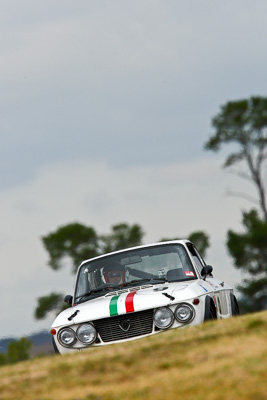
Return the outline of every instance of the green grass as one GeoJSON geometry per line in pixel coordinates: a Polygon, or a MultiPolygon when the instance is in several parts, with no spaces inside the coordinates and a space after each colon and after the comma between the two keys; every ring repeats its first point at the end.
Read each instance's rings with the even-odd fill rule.
{"type": "Polygon", "coordinates": [[[0,400],[108,400],[137,399],[156,400],[160,399],[221,400],[267,400],[267,312],[263,312],[230,319],[210,322],[197,327],[170,331],[143,339],[121,344],[115,344],[71,355],[43,357],[13,365],[0,368],[0,400]]]}

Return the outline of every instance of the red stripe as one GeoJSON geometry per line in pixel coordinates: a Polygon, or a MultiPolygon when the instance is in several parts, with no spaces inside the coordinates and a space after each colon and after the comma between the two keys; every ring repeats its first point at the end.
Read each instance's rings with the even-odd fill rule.
{"type": "Polygon", "coordinates": [[[126,311],[127,313],[129,312],[133,312],[134,310],[133,299],[136,292],[136,291],[129,293],[126,298],[125,303],[126,307],[126,311]]]}

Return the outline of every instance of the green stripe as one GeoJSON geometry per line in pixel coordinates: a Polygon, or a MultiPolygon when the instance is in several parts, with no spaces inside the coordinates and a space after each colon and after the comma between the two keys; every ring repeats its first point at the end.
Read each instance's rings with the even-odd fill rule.
{"type": "Polygon", "coordinates": [[[119,296],[119,295],[112,297],[110,303],[109,307],[110,309],[110,316],[118,315],[117,304],[119,296]]]}

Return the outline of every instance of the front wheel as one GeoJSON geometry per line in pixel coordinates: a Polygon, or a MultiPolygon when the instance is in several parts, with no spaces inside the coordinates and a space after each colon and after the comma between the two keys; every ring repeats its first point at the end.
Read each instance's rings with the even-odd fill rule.
{"type": "Polygon", "coordinates": [[[207,321],[211,320],[215,320],[217,319],[217,315],[215,306],[213,300],[208,296],[207,295],[205,302],[205,309],[204,322],[207,321]]]}
{"type": "Polygon", "coordinates": [[[216,309],[215,311],[214,307],[210,307],[209,319],[212,320],[218,319],[217,318],[216,309]]]}
{"type": "Polygon", "coordinates": [[[241,314],[240,313],[238,303],[236,298],[232,292],[230,296],[231,298],[231,304],[232,316],[236,316],[241,314]]]}
{"type": "Polygon", "coordinates": [[[56,345],[54,337],[52,335],[52,343],[55,354],[59,354],[59,351],[56,345]]]}

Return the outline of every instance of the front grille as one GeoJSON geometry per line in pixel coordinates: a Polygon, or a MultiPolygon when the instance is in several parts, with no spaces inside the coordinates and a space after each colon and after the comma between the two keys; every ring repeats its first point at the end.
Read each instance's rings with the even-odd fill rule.
{"type": "Polygon", "coordinates": [[[144,311],[131,313],[98,320],[94,321],[94,324],[103,342],[110,342],[127,339],[148,334],[152,333],[153,325],[153,310],[146,310],[144,311]]]}

